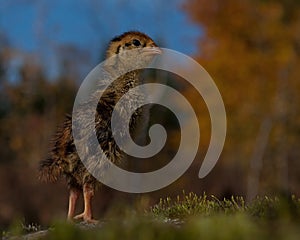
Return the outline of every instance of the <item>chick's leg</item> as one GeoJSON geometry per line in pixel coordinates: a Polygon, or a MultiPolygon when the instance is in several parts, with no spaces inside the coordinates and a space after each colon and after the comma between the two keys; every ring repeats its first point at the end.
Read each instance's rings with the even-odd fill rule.
{"type": "Polygon", "coordinates": [[[67,217],[70,222],[73,219],[75,211],[76,203],[78,198],[80,194],[80,191],[79,190],[75,188],[71,188],[70,190],[69,197],[69,204],[68,215],[67,217]]]}
{"type": "Polygon", "coordinates": [[[92,218],[91,200],[94,195],[94,187],[89,184],[85,183],[83,187],[84,207],[84,211],[83,213],[78,215],[73,218],[76,219],[81,219],[81,218],[86,222],[93,223],[97,223],[97,221],[92,218]]]}

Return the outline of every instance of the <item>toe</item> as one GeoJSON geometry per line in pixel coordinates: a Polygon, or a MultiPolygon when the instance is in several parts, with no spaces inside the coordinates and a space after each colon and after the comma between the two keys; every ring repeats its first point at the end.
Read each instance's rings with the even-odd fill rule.
{"type": "Polygon", "coordinates": [[[86,214],[83,213],[79,214],[72,218],[76,220],[81,219],[83,218],[84,220],[85,215],[86,214]]]}
{"type": "Polygon", "coordinates": [[[84,219],[85,222],[93,224],[98,224],[99,222],[100,221],[90,218],[86,219],[84,219]]]}
{"type": "Polygon", "coordinates": [[[82,220],[88,223],[97,224],[98,222],[98,221],[94,219],[90,216],[84,213],[82,213],[80,214],[75,216],[73,219],[77,220],[80,219],[84,219],[82,220]]]}

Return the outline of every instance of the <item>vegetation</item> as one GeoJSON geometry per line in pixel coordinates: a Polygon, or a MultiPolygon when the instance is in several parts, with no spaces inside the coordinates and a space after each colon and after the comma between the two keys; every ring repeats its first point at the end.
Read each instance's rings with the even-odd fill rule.
{"type": "Polygon", "coordinates": [[[132,211],[123,211],[127,213],[122,217],[114,216],[109,220],[104,221],[96,225],[88,225],[81,223],[77,224],[73,224],[62,222],[56,222],[47,232],[41,231],[41,227],[36,225],[22,226],[18,228],[14,227],[14,232],[24,233],[24,231],[38,231],[37,233],[29,235],[32,239],[40,238],[47,239],[120,239],[121,235],[123,239],[198,239],[289,239],[298,239],[300,235],[299,225],[300,221],[300,200],[293,196],[282,195],[281,197],[258,197],[247,205],[242,197],[233,197],[230,199],[219,199],[213,196],[208,196],[204,194],[198,197],[195,193],[183,194],[175,199],[168,198],[162,199],[155,205],[142,215],[132,211]]]}
{"type": "MultiPolygon", "coordinates": [[[[219,172],[218,176],[227,174],[227,180],[221,184],[224,188],[225,182],[231,181],[235,192],[242,191],[250,199],[259,194],[264,194],[268,191],[285,190],[297,192],[299,188],[299,178],[295,176],[299,168],[299,131],[300,127],[298,103],[300,99],[298,95],[300,71],[296,66],[300,65],[299,39],[300,9],[298,0],[213,0],[208,2],[204,0],[193,0],[185,2],[185,8],[192,21],[203,27],[204,37],[198,40],[198,47],[200,51],[195,57],[213,77],[221,92],[225,105],[227,113],[228,130],[227,139],[222,157],[228,173],[219,172]],[[241,181],[236,184],[237,175],[241,176],[241,181]],[[236,174],[232,175],[233,170],[236,174]]],[[[206,115],[204,108],[198,107],[198,115],[202,118],[206,115]]],[[[188,88],[189,95],[193,95],[193,90],[188,88]]],[[[209,124],[209,118],[203,122],[209,124]]]]}

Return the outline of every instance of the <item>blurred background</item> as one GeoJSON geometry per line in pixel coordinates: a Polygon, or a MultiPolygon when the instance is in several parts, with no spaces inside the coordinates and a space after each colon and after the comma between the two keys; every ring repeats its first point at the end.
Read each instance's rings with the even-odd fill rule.
{"type": "MultiPolygon", "coordinates": [[[[172,196],[191,191],[201,194],[205,192],[221,198],[240,195],[251,201],[256,195],[275,194],[285,191],[299,196],[300,192],[300,48],[300,2],[296,0],[178,0],[170,1],[148,0],[139,1],[123,0],[104,1],[96,0],[81,1],[77,0],[50,1],[40,0],[0,0],[0,227],[7,227],[16,219],[48,225],[54,218],[66,218],[68,193],[64,179],[55,184],[40,183],[37,179],[38,162],[47,155],[49,141],[66,113],[71,112],[76,91],[89,71],[103,60],[108,41],[115,36],[130,30],[137,30],[147,33],[161,46],[179,51],[196,59],[213,77],[222,95],[227,113],[227,138],[221,158],[211,173],[203,179],[198,179],[197,175],[210,140],[210,121],[206,107],[200,95],[184,80],[170,74],[165,74],[165,82],[181,91],[192,104],[198,116],[201,130],[201,141],[197,157],[188,171],[179,179],[168,187],[152,193],[138,194],[121,193],[103,186],[97,193],[93,202],[95,218],[100,218],[112,207],[124,202],[142,210],[157,202],[160,197],[172,196]]],[[[158,121],[167,126],[170,140],[159,155],[144,163],[140,171],[154,170],[171,160],[178,146],[180,130],[174,116],[164,109],[153,109],[153,122],[158,121]]],[[[82,206],[78,206],[78,212],[82,210],[82,206]]]]}

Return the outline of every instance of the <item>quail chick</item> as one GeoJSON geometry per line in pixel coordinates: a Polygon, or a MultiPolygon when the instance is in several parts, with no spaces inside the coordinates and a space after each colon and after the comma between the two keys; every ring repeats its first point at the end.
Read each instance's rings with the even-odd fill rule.
{"type": "MultiPolygon", "coordinates": [[[[87,222],[95,222],[92,216],[91,200],[94,195],[95,188],[100,185],[96,178],[88,171],[82,162],[77,153],[72,132],[72,117],[68,115],[61,126],[57,131],[52,141],[52,147],[47,158],[41,161],[39,167],[39,179],[50,182],[56,181],[61,176],[65,176],[69,189],[69,199],[68,220],[78,219],[82,219],[87,222]],[[83,193],[84,205],[84,212],[75,216],[75,208],[77,199],[81,193],[83,193]]],[[[130,89],[141,83],[140,74],[140,70],[135,70],[127,73],[116,79],[109,87],[105,89],[97,104],[94,126],[100,147],[107,157],[112,163],[121,160],[124,155],[114,140],[112,135],[111,122],[111,117],[114,107],[120,98],[130,89]]],[[[153,40],[145,34],[140,32],[131,31],[116,37],[111,40],[108,47],[106,57],[107,59],[113,57],[113,69],[118,70],[122,64],[137,64],[140,59],[147,59],[147,61],[161,52],[153,40]],[[127,59],[126,51],[131,49],[137,49],[139,54],[136,58],[127,59]]],[[[132,129],[138,128],[142,114],[141,109],[132,115],[129,127],[132,129]]],[[[128,105],[133,101],[137,101],[138,95],[136,99],[128,99],[128,105]]],[[[100,168],[100,171],[105,171],[105,168],[100,168]]],[[[82,134],[88,134],[83,130],[82,134]]],[[[92,156],[90,152],[87,156],[92,156]]],[[[101,86],[101,81],[98,85],[101,86]]]]}

